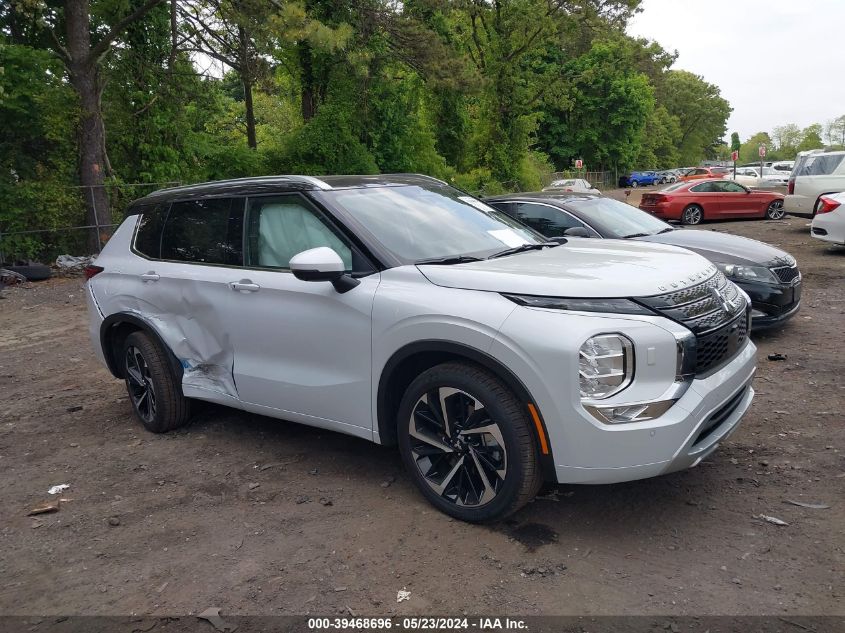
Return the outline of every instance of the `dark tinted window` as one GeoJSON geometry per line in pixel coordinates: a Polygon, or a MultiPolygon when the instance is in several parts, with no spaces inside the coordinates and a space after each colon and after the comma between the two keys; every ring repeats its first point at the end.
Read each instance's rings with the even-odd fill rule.
{"type": "MultiPolygon", "coordinates": [[[[502,211],[511,217],[517,218],[517,207],[516,203],[511,202],[497,201],[488,202],[488,204],[496,209],[502,211]]],[[[551,186],[556,186],[553,182],[551,186]]]]}
{"type": "Polygon", "coordinates": [[[584,227],[583,223],[562,210],[541,204],[529,203],[518,203],[516,218],[547,237],[553,237],[562,236],[567,229],[575,227],[584,227]]]}
{"type": "Polygon", "coordinates": [[[160,258],[161,233],[163,224],[166,217],[169,204],[162,205],[152,205],[140,207],[131,210],[131,213],[138,213],[141,215],[135,239],[135,250],[148,257],[156,259],[160,258]]]}
{"type": "Polygon", "coordinates": [[[241,266],[243,261],[242,252],[244,199],[211,199],[207,200],[176,202],[171,207],[164,226],[161,247],[161,259],[202,263],[241,266]]]}

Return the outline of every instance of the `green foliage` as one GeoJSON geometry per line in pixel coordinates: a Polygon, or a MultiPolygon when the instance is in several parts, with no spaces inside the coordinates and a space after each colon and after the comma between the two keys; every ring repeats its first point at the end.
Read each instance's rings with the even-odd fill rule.
{"type": "MultiPolygon", "coordinates": [[[[625,27],[640,0],[499,0],[495,3],[409,0],[403,3],[302,0],[281,3],[260,0],[178,1],[177,38],[185,50],[173,51],[169,3],[165,2],[122,29],[98,65],[109,168],[106,173],[115,218],[132,195],[148,192],[127,183],[182,183],[274,173],[343,173],[422,172],[447,180],[475,194],[540,189],[548,174],[582,157],[591,170],[670,167],[718,154],[730,108],[717,89],[694,74],[670,69],[676,58],[657,43],[625,35],[625,27]],[[222,77],[203,76],[208,57],[223,65],[222,77]]],[[[0,111],[4,124],[0,137],[0,229],[42,228],[83,223],[85,211],[77,185],[79,112],[60,53],[45,26],[64,37],[62,4],[18,0],[0,13],[0,37],[15,38],[0,48],[0,111]]],[[[146,3],[142,0],[90,0],[92,42],[96,42],[125,16],[146,3]]],[[[16,252],[38,253],[45,240],[37,236],[19,239],[16,252]]],[[[841,136],[837,122],[822,130],[827,138],[841,136]]],[[[821,128],[795,142],[816,142],[821,128]]]]}
{"type": "Polygon", "coordinates": [[[361,140],[357,132],[352,111],[342,104],[329,101],[323,105],[315,117],[293,134],[279,152],[271,152],[267,154],[268,167],[271,173],[299,173],[317,175],[344,173],[371,174],[379,171],[375,159],[361,140]]]}
{"type": "MultiPolygon", "coordinates": [[[[630,62],[621,58],[625,51],[625,45],[619,41],[597,42],[587,53],[560,66],[560,73],[570,80],[566,102],[559,98],[554,106],[550,103],[544,115],[540,135],[542,146],[552,157],[558,167],[565,168],[577,157],[600,169],[633,167],[639,156],[644,153],[646,160],[657,162],[653,147],[643,149],[641,144],[647,124],[655,110],[654,91],[646,75],[636,70],[630,62]]],[[[657,116],[664,117],[669,115],[664,110],[657,116]]],[[[655,140],[656,147],[662,144],[663,140],[655,140]]]]}
{"type": "MultiPolygon", "coordinates": [[[[0,38],[0,119],[4,123],[0,128],[0,232],[41,230],[77,224],[82,215],[82,205],[79,190],[72,187],[76,165],[75,132],[76,103],[72,91],[62,82],[60,64],[46,51],[20,45],[5,44],[0,38]]],[[[73,234],[63,233],[55,235],[31,234],[2,237],[0,249],[8,258],[33,258],[44,250],[46,237],[61,244],[73,239],[73,234]]]]}
{"type": "Polygon", "coordinates": [[[726,122],[731,110],[730,105],[721,95],[718,87],[705,81],[699,76],[689,72],[680,70],[670,70],[658,90],[657,97],[658,101],[663,104],[671,115],[677,117],[681,133],[678,145],[679,162],[684,165],[693,165],[704,159],[714,155],[714,149],[721,144],[726,132],[726,122]]]}
{"type": "Polygon", "coordinates": [[[768,154],[773,147],[772,140],[767,132],[758,132],[747,140],[741,147],[739,161],[741,163],[746,163],[759,161],[758,152],[760,145],[766,145],[768,154]]]}
{"type": "Polygon", "coordinates": [[[740,140],[739,133],[733,132],[731,135],[731,142],[730,147],[731,151],[739,151],[742,147],[740,140]]]}
{"type": "Polygon", "coordinates": [[[448,172],[445,159],[437,153],[435,136],[429,114],[426,110],[423,95],[424,85],[415,73],[400,73],[394,77],[378,83],[372,90],[371,103],[366,130],[371,142],[371,152],[380,171],[391,173],[420,172],[441,178],[446,176],[448,172]]]}
{"type": "Polygon", "coordinates": [[[821,124],[812,124],[802,131],[802,137],[800,142],[796,148],[797,152],[821,148],[824,146],[821,135],[822,135],[822,128],[821,124]]]}

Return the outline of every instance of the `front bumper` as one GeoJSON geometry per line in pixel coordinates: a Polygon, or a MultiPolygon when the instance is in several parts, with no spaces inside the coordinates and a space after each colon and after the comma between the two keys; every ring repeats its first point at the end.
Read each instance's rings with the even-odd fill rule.
{"type": "Polygon", "coordinates": [[[752,304],[752,331],[757,331],[774,327],[781,325],[793,317],[800,309],[802,290],[802,283],[775,285],[771,284],[736,282],[750,297],[752,304]]]}
{"type": "Polygon", "coordinates": [[[831,212],[817,215],[813,218],[811,229],[811,236],[818,239],[841,245],[845,245],[845,208],[840,207],[831,212]]]}
{"type": "MultiPolygon", "coordinates": [[[[720,443],[734,432],[752,402],[754,391],[751,384],[756,367],[756,346],[749,340],[741,352],[729,363],[707,377],[695,379],[687,391],[666,414],[653,421],[623,425],[608,425],[598,431],[613,447],[605,453],[617,455],[614,463],[592,466],[558,463],[554,466],[558,483],[598,484],[615,483],[646,478],[694,467],[717,448],[720,443]]],[[[603,440],[596,436],[596,448],[603,440]]]]}

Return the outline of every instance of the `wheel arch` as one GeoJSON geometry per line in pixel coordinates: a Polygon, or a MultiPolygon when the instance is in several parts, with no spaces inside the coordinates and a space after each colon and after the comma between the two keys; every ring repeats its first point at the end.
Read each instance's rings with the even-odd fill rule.
{"type": "Polygon", "coordinates": [[[127,337],[133,332],[141,331],[151,336],[166,353],[177,377],[181,378],[183,369],[181,364],[158,332],[155,327],[138,315],[125,312],[119,312],[106,317],[100,328],[100,343],[109,371],[117,378],[124,379],[119,357],[119,351],[127,337]]]}
{"type": "Polygon", "coordinates": [[[394,446],[397,442],[397,422],[395,418],[399,405],[407,387],[422,372],[442,363],[452,361],[462,361],[477,365],[491,372],[513,392],[524,407],[532,421],[531,427],[543,475],[546,480],[555,480],[554,459],[542,413],[523,383],[513,372],[497,359],[483,351],[454,341],[438,340],[427,340],[411,343],[397,350],[385,364],[379,377],[376,408],[377,425],[380,443],[394,446]]]}

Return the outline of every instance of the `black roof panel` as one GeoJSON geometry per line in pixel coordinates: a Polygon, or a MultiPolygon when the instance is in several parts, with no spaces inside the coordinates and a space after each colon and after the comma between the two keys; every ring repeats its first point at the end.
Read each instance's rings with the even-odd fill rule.
{"type": "Polygon", "coordinates": [[[318,177],[299,175],[282,175],[244,178],[209,182],[163,189],[154,192],[134,202],[133,204],[156,203],[184,199],[194,199],[227,196],[238,196],[310,190],[329,190],[338,189],[388,186],[446,184],[429,176],[417,174],[381,174],[379,175],[338,175],[318,177]]]}

